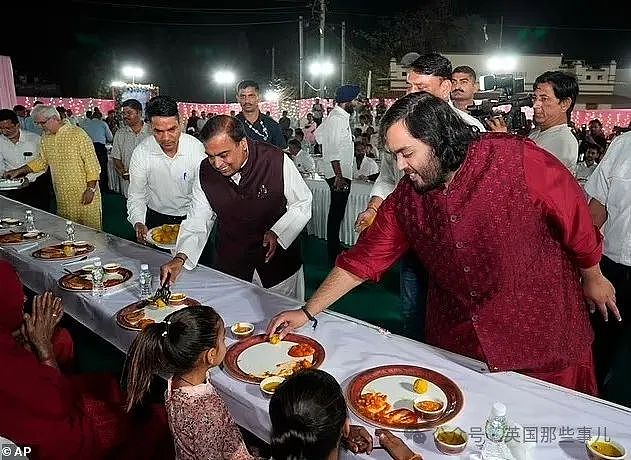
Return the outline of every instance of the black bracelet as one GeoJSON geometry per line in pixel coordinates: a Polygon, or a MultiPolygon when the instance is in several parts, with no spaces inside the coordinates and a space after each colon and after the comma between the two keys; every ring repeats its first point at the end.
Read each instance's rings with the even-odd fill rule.
{"type": "Polygon", "coordinates": [[[184,265],[186,261],[183,257],[182,257],[178,255],[177,254],[174,258],[174,259],[178,259],[182,261],[184,265]]]}
{"type": "Polygon", "coordinates": [[[310,321],[313,323],[313,329],[317,329],[316,328],[318,324],[318,320],[307,310],[306,306],[302,306],[301,309],[308,319],[310,321]]]}

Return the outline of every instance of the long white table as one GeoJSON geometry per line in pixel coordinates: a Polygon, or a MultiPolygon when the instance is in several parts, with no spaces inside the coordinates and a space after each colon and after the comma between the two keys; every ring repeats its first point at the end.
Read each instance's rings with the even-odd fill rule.
{"type": "MultiPolygon", "coordinates": [[[[340,232],[340,240],[344,243],[350,246],[354,245],[357,241],[358,235],[355,231],[354,226],[355,221],[358,214],[366,209],[371,196],[371,192],[373,184],[369,182],[354,180],[351,185],[351,190],[340,232]]],[[[312,217],[306,227],[308,234],[313,234],[319,238],[326,239],[327,221],[327,217],[330,204],[330,190],[328,184],[322,177],[318,179],[304,179],[313,194],[312,209],[312,217]]]]}
{"type": "MultiPolygon", "coordinates": [[[[387,334],[375,327],[337,313],[321,314],[319,329],[305,328],[300,332],[317,340],[325,347],[327,355],[322,368],[336,377],[343,386],[357,373],[371,367],[390,364],[416,364],[433,369],[446,375],[459,385],[465,396],[464,409],[453,422],[468,432],[481,430],[493,402],[502,401],[507,405],[510,417],[525,428],[538,429],[540,441],[543,430],[553,426],[557,434],[555,440],[534,444],[531,459],[586,459],[580,440],[586,436],[584,427],[588,427],[595,435],[599,429],[629,448],[631,444],[631,410],[613,404],[512,373],[488,374],[477,370],[477,363],[399,336],[387,334]],[[561,429],[572,428],[574,441],[559,442],[561,429]]],[[[127,350],[135,333],[116,326],[114,316],[120,308],[138,299],[135,277],[125,286],[99,299],[87,294],[72,293],[59,290],[55,283],[64,273],[61,263],[40,261],[30,257],[34,247],[0,247],[0,254],[16,266],[25,285],[38,293],[50,288],[63,297],[65,312],[123,351],[127,350]]],[[[255,324],[258,332],[262,332],[270,317],[281,310],[299,306],[297,302],[205,267],[184,273],[176,287],[205,304],[214,306],[228,325],[238,321],[248,321],[255,324]]],[[[269,438],[270,423],[267,411],[269,400],[263,398],[258,387],[235,380],[219,369],[213,371],[213,381],[238,423],[264,440],[269,438]]],[[[106,261],[116,261],[137,271],[141,262],[148,263],[156,278],[160,264],[168,260],[168,255],[104,233],[77,225],[77,239],[92,241],[96,247],[95,255],[106,261]]],[[[38,246],[64,240],[65,219],[33,209],[38,229],[51,233],[51,238],[42,242],[38,246]]],[[[435,449],[431,432],[402,434],[405,441],[428,460],[446,458],[435,449]]],[[[0,196],[0,216],[22,217],[28,207],[0,196]]],[[[371,458],[388,458],[381,450],[373,452],[371,458]]],[[[475,445],[471,443],[466,452],[475,452],[475,445]]],[[[84,261],[68,268],[79,267],[84,261]]]]}

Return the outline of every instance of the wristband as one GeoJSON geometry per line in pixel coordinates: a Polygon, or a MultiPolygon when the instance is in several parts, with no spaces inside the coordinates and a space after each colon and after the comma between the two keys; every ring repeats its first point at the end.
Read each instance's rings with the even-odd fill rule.
{"type": "Polygon", "coordinates": [[[173,258],[176,259],[178,259],[182,261],[183,264],[185,264],[186,260],[181,256],[177,255],[173,258]]]}
{"type": "Polygon", "coordinates": [[[86,190],[88,190],[92,192],[93,193],[95,193],[97,189],[96,185],[95,187],[86,187],[86,190]]]}
{"type": "Polygon", "coordinates": [[[316,328],[318,324],[318,320],[307,310],[306,306],[302,306],[301,309],[308,319],[310,321],[313,323],[313,329],[317,329],[316,328]]]}
{"type": "Polygon", "coordinates": [[[369,205],[367,208],[367,210],[373,210],[377,215],[378,211],[377,208],[372,205],[369,205]]]}

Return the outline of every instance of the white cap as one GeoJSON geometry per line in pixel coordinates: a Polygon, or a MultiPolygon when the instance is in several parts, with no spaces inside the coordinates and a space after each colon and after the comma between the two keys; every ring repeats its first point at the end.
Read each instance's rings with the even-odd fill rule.
{"type": "Polygon", "coordinates": [[[66,225],[67,225],[74,223],[70,220],[66,220],[66,225]]]}
{"type": "Polygon", "coordinates": [[[97,257],[94,261],[94,265],[97,266],[101,266],[102,263],[100,258],[97,257]]]}
{"type": "Polygon", "coordinates": [[[148,268],[148,264],[141,264],[141,270],[148,270],[149,266],[148,268]]]}
{"type": "Polygon", "coordinates": [[[503,417],[505,416],[507,411],[506,407],[503,403],[499,402],[495,402],[492,407],[492,415],[495,417],[503,417]]]}

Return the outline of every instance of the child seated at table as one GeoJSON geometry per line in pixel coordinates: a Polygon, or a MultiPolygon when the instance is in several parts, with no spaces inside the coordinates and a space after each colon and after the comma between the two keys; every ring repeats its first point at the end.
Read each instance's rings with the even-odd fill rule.
{"type": "MultiPolygon", "coordinates": [[[[363,427],[350,425],[346,403],[340,386],[332,376],[321,370],[307,369],[289,378],[278,387],[270,402],[269,413],[272,425],[271,452],[273,460],[326,460],[332,458],[339,458],[339,451],[341,444],[355,453],[370,453],[373,448],[373,439],[363,427]]],[[[421,456],[411,451],[402,440],[395,436],[387,430],[376,430],[379,442],[394,460],[422,460],[421,456]]]]}
{"type": "Polygon", "coordinates": [[[166,317],[163,322],[150,324],[137,335],[129,351],[127,380],[128,410],[140,404],[147,392],[154,374],[170,374],[165,400],[170,430],[175,440],[176,459],[180,460],[189,459],[218,459],[229,458],[233,460],[252,459],[238,428],[222,400],[210,381],[209,369],[221,364],[226,354],[224,321],[213,308],[205,306],[191,306],[177,311],[166,317]]]}

